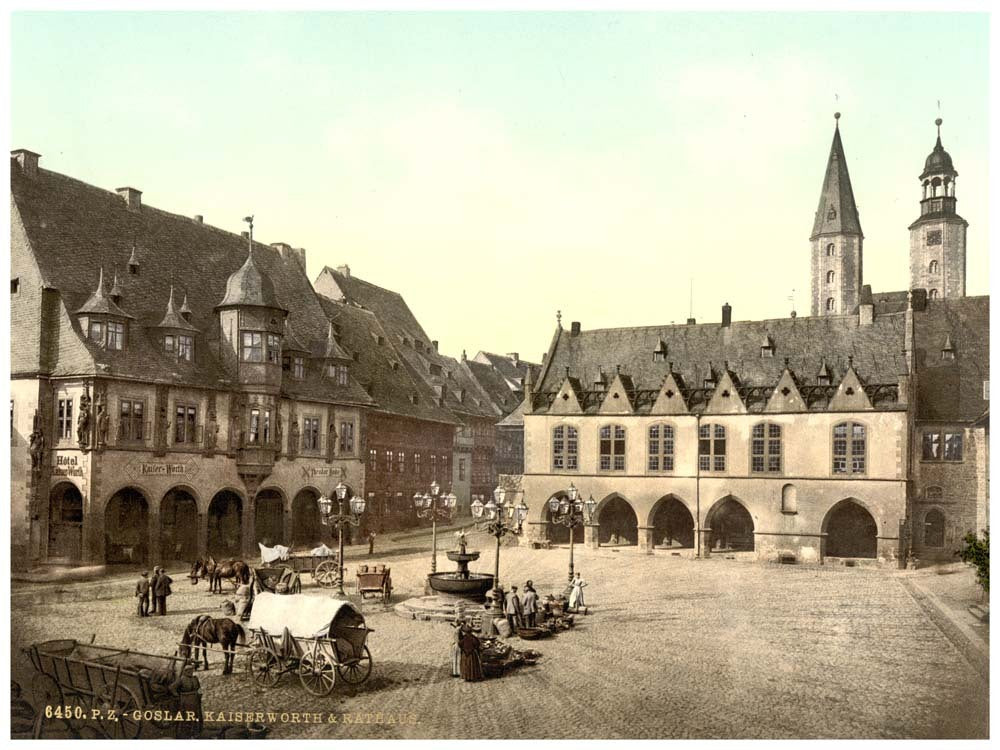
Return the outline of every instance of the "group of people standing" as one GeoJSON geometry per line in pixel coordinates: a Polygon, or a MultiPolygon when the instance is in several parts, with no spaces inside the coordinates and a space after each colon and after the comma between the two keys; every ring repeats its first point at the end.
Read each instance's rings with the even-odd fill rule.
{"type": "Polygon", "coordinates": [[[517,627],[535,627],[538,609],[538,596],[532,581],[528,580],[525,585],[523,595],[518,595],[518,586],[512,585],[505,598],[504,605],[504,613],[512,633],[516,633],[517,627]]]}
{"type": "Polygon", "coordinates": [[[172,594],[171,586],[172,580],[167,574],[163,567],[156,566],[151,580],[147,571],[143,571],[136,585],[137,608],[139,617],[145,617],[158,614],[162,616],[166,614],[166,598],[172,594]]]}

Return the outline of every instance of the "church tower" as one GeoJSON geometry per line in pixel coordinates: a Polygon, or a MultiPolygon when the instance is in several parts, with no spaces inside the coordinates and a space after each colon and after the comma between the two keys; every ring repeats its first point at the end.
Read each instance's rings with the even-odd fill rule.
{"type": "Polygon", "coordinates": [[[943,148],[940,133],[941,120],[937,118],[938,135],[934,149],[925,161],[924,169],[919,178],[922,186],[921,215],[910,227],[910,287],[926,289],[929,299],[960,297],[965,296],[966,282],[966,234],[968,223],[956,213],[956,174],[951,157],[943,148]]]}
{"type": "Polygon", "coordinates": [[[811,312],[812,316],[850,314],[858,303],[862,280],[862,255],[863,237],[839,130],[840,112],[835,114],[836,126],[811,237],[811,312]]]}

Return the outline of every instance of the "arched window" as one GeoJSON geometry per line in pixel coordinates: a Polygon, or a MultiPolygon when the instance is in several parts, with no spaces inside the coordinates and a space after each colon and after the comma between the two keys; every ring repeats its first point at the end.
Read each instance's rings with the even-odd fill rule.
{"type": "Polygon", "coordinates": [[[929,265],[929,270],[928,268],[930,274],[937,274],[938,272],[939,265],[937,260],[932,260],[929,265]]]}
{"type": "Polygon", "coordinates": [[[833,257],[835,254],[835,247],[834,243],[829,243],[826,247],[826,253],[827,257],[833,257]]]}
{"type": "Polygon", "coordinates": [[[930,299],[938,299],[939,295],[939,293],[937,289],[931,289],[928,295],[930,299]]]}
{"type": "Polygon", "coordinates": [[[667,424],[657,424],[649,427],[648,432],[648,471],[674,471],[674,428],[667,424]]]}
{"type": "Polygon", "coordinates": [[[860,475],[866,473],[866,429],[864,425],[854,422],[844,422],[833,426],[833,474],[851,474],[860,475]]]}
{"type": "Polygon", "coordinates": [[[760,423],[753,426],[751,441],[751,471],[755,473],[780,473],[782,469],[782,431],[780,425],[772,423],[760,423]]]}
{"type": "Polygon", "coordinates": [[[826,273],[826,284],[833,284],[835,280],[835,272],[831,270],[826,273]]]}
{"type": "Polygon", "coordinates": [[[599,459],[599,468],[603,471],[625,471],[625,427],[618,425],[607,425],[600,428],[599,437],[599,448],[600,452],[599,459]]]}
{"type": "Polygon", "coordinates": [[[926,513],[924,524],[924,545],[928,547],[944,547],[945,523],[945,518],[943,513],[936,509],[931,509],[926,513]]]}
{"type": "Polygon", "coordinates": [[[576,428],[568,425],[558,425],[553,430],[552,448],[553,456],[553,470],[578,470],[578,433],[576,428]]]}
{"type": "Polygon", "coordinates": [[[826,299],[826,312],[834,312],[836,305],[835,300],[832,296],[826,299]]]}
{"type": "Polygon", "coordinates": [[[723,425],[703,424],[699,428],[699,470],[704,471],[726,471],[726,429],[723,425]]]}
{"type": "Polygon", "coordinates": [[[782,487],[781,504],[781,513],[792,514],[797,513],[797,488],[792,484],[787,484],[782,487]]]}

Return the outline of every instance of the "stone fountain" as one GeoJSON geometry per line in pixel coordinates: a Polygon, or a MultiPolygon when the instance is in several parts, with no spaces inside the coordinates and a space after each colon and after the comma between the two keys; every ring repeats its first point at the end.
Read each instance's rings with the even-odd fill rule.
{"type": "Polygon", "coordinates": [[[493,588],[494,578],[492,574],[477,573],[469,570],[469,563],[478,560],[480,551],[468,551],[464,533],[458,532],[458,548],[447,552],[448,559],[456,563],[457,567],[455,571],[430,573],[427,582],[435,594],[409,599],[396,605],[394,609],[397,614],[411,619],[452,621],[457,617],[463,617],[467,612],[479,614],[488,591],[493,588]]]}

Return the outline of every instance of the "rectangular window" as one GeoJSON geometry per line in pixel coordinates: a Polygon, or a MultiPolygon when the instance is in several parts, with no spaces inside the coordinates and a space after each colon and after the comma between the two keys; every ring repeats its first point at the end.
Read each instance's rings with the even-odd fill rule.
{"type": "Polygon", "coordinates": [[[180,404],[177,404],[175,408],[175,427],[174,442],[178,444],[189,443],[194,443],[196,439],[197,411],[197,407],[180,404]]]}
{"type": "Polygon", "coordinates": [[[164,335],[164,352],[172,354],[175,350],[175,337],[172,335],[164,335]]]}
{"type": "Polygon", "coordinates": [[[648,431],[648,460],[647,467],[649,471],[674,471],[674,428],[670,425],[651,425],[648,431]]]}
{"type": "Polygon", "coordinates": [[[941,459],[941,434],[936,432],[931,433],[923,432],[922,451],[922,460],[927,461],[935,461],[941,459]]]}
{"type": "Polygon", "coordinates": [[[261,333],[252,331],[242,331],[241,358],[243,362],[263,362],[263,339],[261,333]]]}
{"type": "Polygon", "coordinates": [[[317,451],[321,448],[319,444],[320,438],[320,418],[314,416],[310,417],[304,417],[303,422],[303,449],[306,451],[317,451]]]}
{"type": "Polygon", "coordinates": [[[300,357],[294,357],[292,364],[292,374],[294,378],[300,380],[304,379],[305,363],[304,358],[300,357]]]}
{"type": "Polygon", "coordinates": [[[263,425],[262,435],[264,444],[269,444],[271,440],[271,410],[266,408],[263,412],[263,425]]]}
{"type": "Polygon", "coordinates": [[[601,427],[599,435],[600,450],[599,465],[601,470],[623,471],[625,467],[625,431],[624,427],[616,425],[601,427]]]}
{"type": "Polygon", "coordinates": [[[258,444],[260,440],[261,420],[261,414],[260,409],[256,408],[250,409],[250,420],[248,440],[249,444],[258,444]]]}
{"type": "Polygon", "coordinates": [[[110,350],[122,350],[124,345],[124,323],[110,322],[107,325],[107,348],[110,350]]]}
{"type": "Polygon", "coordinates": [[[465,459],[461,458],[459,460],[459,465],[458,469],[459,473],[459,481],[464,481],[466,473],[466,464],[465,459]]]}
{"type": "Polygon", "coordinates": [[[10,282],[10,292],[12,296],[19,294],[19,278],[13,278],[10,282]]]}
{"type": "Polygon", "coordinates": [[[962,461],[963,457],[963,434],[957,433],[945,433],[944,444],[944,460],[949,461],[962,461]]]}
{"type": "Polygon", "coordinates": [[[963,434],[959,432],[948,431],[936,432],[924,432],[922,436],[922,450],[921,457],[923,461],[953,461],[957,462],[963,460],[963,434]]]}
{"type": "Polygon", "coordinates": [[[193,339],[191,336],[181,335],[178,338],[178,357],[183,360],[190,361],[193,359],[193,339]]]}
{"type": "Polygon", "coordinates": [[[752,430],[751,443],[751,471],[755,473],[777,473],[781,471],[781,425],[760,423],[754,426],[752,430]]]}
{"type": "Polygon", "coordinates": [[[699,471],[726,471],[726,428],[721,425],[701,424],[699,428],[699,440],[698,444],[699,454],[699,471]]]}
{"type": "Polygon", "coordinates": [[[336,381],[338,385],[344,386],[348,385],[348,369],[346,365],[339,365],[336,369],[336,381]]]}
{"type": "Polygon", "coordinates": [[[103,323],[99,321],[91,321],[89,335],[91,341],[103,346],[105,342],[104,329],[103,323]]]}
{"type": "Polygon", "coordinates": [[[398,473],[402,474],[405,473],[405,453],[402,451],[397,451],[397,465],[398,473]]]}
{"type": "Polygon", "coordinates": [[[434,454],[430,454],[430,478],[435,481],[437,477],[437,456],[434,454]]]}
{"type": "Polygon", "coordinates": [[[267,350],[266,354],[268,363],[277,364],[281,361],[281,340],[278,335],[269,333],[267,336],[267,350]]]}
{"type": "Polygon", "coordinates": [[[866,470],[866,429],[864,425],[857,423],[842,423],[834,426],[833,433],[832,469],[834,474],[864,474],[866,470]]]}
{"type": "Polygon", "coordinates": [[[144,437],[144,402],[137,400],[121,400],[119,415],[119,433],[122,440],[129,441],[142,441],[144,437]]]}
{"type": "Polygon", "coordinates": [[[353,421],[340,421],[339,454],[351,455],[354,451],[354,428],[355,426],[353,421]]]}
{"type": "Polygon", "coordinates": [[[58,399],[57,424],[57,440],[71,439],[72,435],[73,411],[73,398],[58,399]]]}
{"type": "Polygon", "coordinates": [[[369,454],[369,470],[373,471],[377,470],[377,449],[370,449],[369,454]]]}
{"type": "Polygon", "coordinates": [[[384,451],[386,467],[386,474],[392,474],[393,456],[393,451],[389,450],[384,451]]]}

